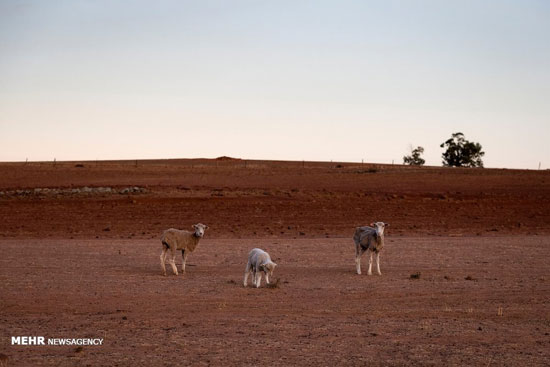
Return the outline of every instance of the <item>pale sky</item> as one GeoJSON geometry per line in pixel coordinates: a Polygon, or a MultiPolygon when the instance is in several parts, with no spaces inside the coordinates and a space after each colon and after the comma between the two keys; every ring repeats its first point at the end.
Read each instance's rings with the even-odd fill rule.
{"type": "Polygon", "coordinates": [[[441,165],[442,142],[458,131],[483,145],[485,167],[532,168],[550,168],[550,1],[543,0],[305,1],[258,0],[242,1],[116,1],[104,0],[30,1],[0,0],[0,161],[178,158],[230,156],[252,159],[388,162],[401,163],[411,146],[424,146],[427,165],[441,165]]]}

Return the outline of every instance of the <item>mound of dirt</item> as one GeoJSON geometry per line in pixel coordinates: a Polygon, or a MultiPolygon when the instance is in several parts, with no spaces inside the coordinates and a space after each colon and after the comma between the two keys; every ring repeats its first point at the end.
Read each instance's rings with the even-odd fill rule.
{"type": "Polygon", "coordinates": [[[235,158],[227,156],[220,156],[222,157],[217,157],[216,160],[221,161],[238,161],[243,160],[239,158],[235,158]]]}

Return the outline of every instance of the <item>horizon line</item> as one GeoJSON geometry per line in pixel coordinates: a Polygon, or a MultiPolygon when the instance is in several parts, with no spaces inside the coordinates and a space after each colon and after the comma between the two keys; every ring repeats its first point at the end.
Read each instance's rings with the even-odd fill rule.
{"type": "Polygon", "coordinates": [[[124,162],[167,161],[188,160],[223,161],[228,162],[232,160],[244,162],[251,161],[302,163],[315,163],[319,164],[323,163],[327,164],[334,163],[338,164],[361,165],[401,166],[406,167],[412,167],[464,169],[478,169],[501,170],[532,171],[548,171],[550,168],[520,168],[498,167],[458,167],[439,165],[411,165],[400,163],[387,163],[364,161],[365,160],[357,161],[319,160],[303,160],[275,159],[243,158],[224,155],[211,158],[205,157],[189,157],[167,158],[132,158],[110,159],[87,159],[65,160],[58,160],[54,158],[53,160],[26,160],[0,161],[0,164],[20,164],[37,163],[44,164],[48,163],[52,164],[83,163],[116,162],[124,162]]]}

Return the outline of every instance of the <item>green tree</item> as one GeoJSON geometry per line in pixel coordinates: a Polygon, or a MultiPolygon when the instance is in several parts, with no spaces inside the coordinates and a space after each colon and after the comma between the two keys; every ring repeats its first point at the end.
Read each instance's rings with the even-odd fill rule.
{"type": "Polygon", "coordinates": [[[403,164],[422,166],[420,165],[424,165],[425,161],[421,156],[424,152],[424,148],[420,146],[418,146],[418,147],[412,150],[411,155],[403,157],[403,164]]]}
{"type": "Polygon", "coordinates": [[[452,134],[452,137],[439,146],[446,149],[442,156],[444,166],[461,167],[483,167],[483,162],[481,157],[485,154],[482,150],[482,146],[478,143],[467,141],[461,132],[459,132],[452,134]]]}

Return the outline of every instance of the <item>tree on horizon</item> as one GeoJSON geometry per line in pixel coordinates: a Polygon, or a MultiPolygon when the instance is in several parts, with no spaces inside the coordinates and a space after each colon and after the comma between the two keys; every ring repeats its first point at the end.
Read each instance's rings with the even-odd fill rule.
{"type": "Polygon", "coordinates": [[[443,160],[442,162],[444,166],[455,167],[479,167],[483,168],[482,156],[486,153],[482,151],[482,147],[479,143],[467,141],[462,132],[452,133],[452,137],[440,145],[441,149],[446,147],[446,151],[442,154],[443,160]]]}
{"type": "Polygon", "coordinates": [[[403,162],[404,164],[420,166],[424,165],[425,161],[421,156],[424,152],[424,148],[420,146],[416,147],[418,148],[412,149],[411,154],[411,155],[403,157],[403,162]]]}

